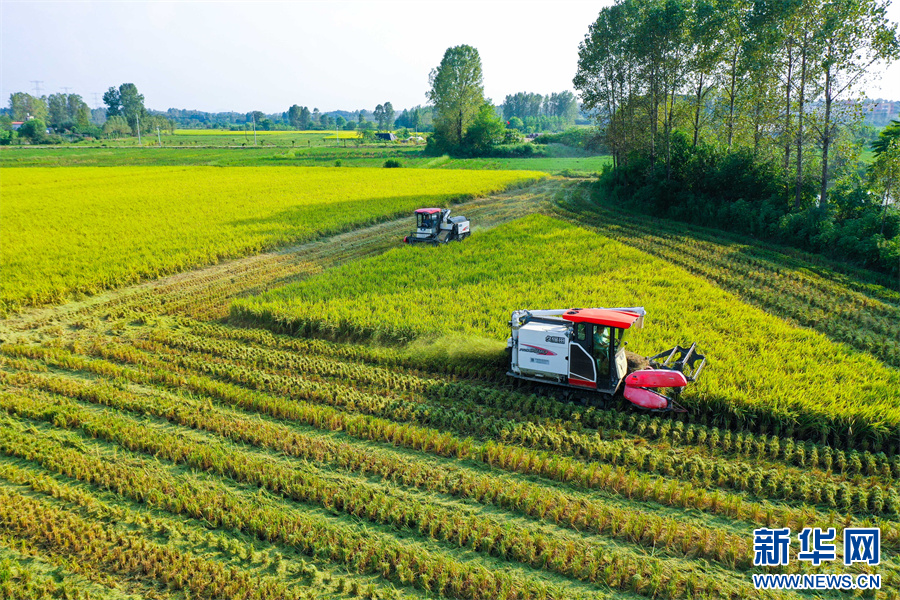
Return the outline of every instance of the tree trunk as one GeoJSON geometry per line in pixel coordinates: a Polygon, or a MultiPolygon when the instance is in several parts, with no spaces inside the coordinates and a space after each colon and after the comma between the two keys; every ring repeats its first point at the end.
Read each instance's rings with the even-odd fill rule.
{"type": "Polygon", "coordinates": [[[802,180],[802,158],[804,107],[804,101],[807,66],[807,44],[808,34],[804,33],[802,50],[801,51],[801,66],[800,83],[798,101],[798,128],[796,140],[796,181],[794,205],[794,210],[799,210],[801,206],[802,180]]]}
{"type": "Polygon", "coordinates": [[[655,142],[658,130],[658,84],[656,80],[656,74],[655,72],[651,74],[652,78],[651,87],[651,104],[650,109],[651,113],[650,117],[651,137],[650,142],[651,146],[650,151],[651,163],[655,162],[656,154],[655,142]]]}
{"type": "Polygon", "coordinates": [[[786,177],[789,170],[791,150],[790,130],[791,120],[791,92],[792,78],[793,56],[793,38],[788,38],[787,51],[787,75],[785,88],[786,92],[785,103],[785,124],[784,128],[785,152],[783,162],[783,170],[786,177]]]}
{"type": "Polygon", "coordinates": [[[758,153],[761,135],[761,131],[760,122],[762,118],[763,109],[761,101],[757,100],[754,113],[754,156],[758,153]]]}
{"type": "Polygon", "coordinates": [[[732,60],[729,105],[728,134],[728,148],[732,146],[733,137],[734,121],[735,93],[738,57],[739,55],[738,50],[736,47],[732,60]]]}
{"type": "Polygon", "coordinates": [[[701,72],[697,90],[696,99],[697,104],[695,109],[694,124],[693,147],[696,147],[698,141],[700,124],[700,115],[702,95],[703,75],[701,72]]]}
{"type": "Polygon", "coordinates": [[[833,100],[831,92],[831,68],[826,68],[825,79],[825,114],[822,144],[822,168],[819,203],[821,207],[827,207],[827,193],[829,152],[831,137],[831,125],[830,121],[831,113],[831,108],[833,100]]]}
{"type": "Polygon", "coordinates": [[[668,111],[666,115],[666,125],[665,129],[666,139],[666,165],[667,181],[671,181],[671,135],[673,127],[674,109],[676,94],[675,77],[673,77],[671,96],[667,98],[668,111]]]}

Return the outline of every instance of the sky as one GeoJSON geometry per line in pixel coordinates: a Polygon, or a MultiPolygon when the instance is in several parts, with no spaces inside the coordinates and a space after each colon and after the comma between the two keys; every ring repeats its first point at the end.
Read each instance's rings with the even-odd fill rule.
{"type": "MultiPolygon", "coordinates": [[[[555,0],[357,1],[126,1],[87,2],[81,1],[0,0],[0,102],[5,103],[12,91],[34,92],[37,80],[42,94],[65,92],[80,94],[91,107],[99,107],[103,91],[126,82],[135,83],[151,109],[185,108],[214,112],[259,110],[279,114],[295,103],[324,111],[369,109],[389,100],[396,110],[427,104],[428,76],[449,47],[465,44],[478,48],[483,64],[485,94],[499,105],[507,94],[525,91],[547,94],[571,89],[577,63],[578,47],[601,8],[612,1],[555,0]]],[[[879,71],[864,88],[869,97],[900,100],[900,62],[879,71]]],[[[892,0],[888,18],[900,23],[900,0],[892,0]]]]}

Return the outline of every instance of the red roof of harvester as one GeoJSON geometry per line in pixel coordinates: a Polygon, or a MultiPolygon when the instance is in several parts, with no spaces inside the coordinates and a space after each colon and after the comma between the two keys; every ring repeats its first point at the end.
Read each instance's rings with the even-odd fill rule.
{"type": "Polygon", "coordinates": [[[437,208],[420,208],[422,209],[418,209],[414,212],[417,214],[430,214],[439,213],[441,209],[437,208]]]}
{"type": "Polygon", "coordinates": [[[584,322],[614,327],[627,329],[641,316],[637,313],[604,309],[571,309],[563,314],[562,318],[575,323],[584,322]]]}

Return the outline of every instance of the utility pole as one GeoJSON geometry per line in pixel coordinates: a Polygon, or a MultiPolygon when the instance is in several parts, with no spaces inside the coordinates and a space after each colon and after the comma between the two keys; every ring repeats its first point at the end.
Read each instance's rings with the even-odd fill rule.
{"type": "Polygon", "coordinates": [[[255,113],[250,116],[252,117],[252,121],[254,137],[254,146],[258,145],[257,144],[257,138],[255,126],[255,113]]]}
{"type": "Polygon", "coordinates": [[[161,141],[160,130],[159,126],[157,126],[158,143],[161,148],[162,146],[161,141]]]}
{"type": "Polygon", "coordinates": [[[34,85],[35,93],[35,97],[40,98],[41,94],[41,84],[44,82],[41,80],[30,80],[30,82],[34,85]]]}
{"type": "Polygon", "coordinates": [[[100,108],[100,103],[101,105],[100,98],[100,94],[95,92],[91,94],[93,95],[95,108],[100,108]]]}
{"type": "Polygon", "coordinates": [[[140,126],[139,115],[136,115],[137,123],[137,129],[139,141],[139,146],[142,146],[141,135],[141,130],[140,126]]]}

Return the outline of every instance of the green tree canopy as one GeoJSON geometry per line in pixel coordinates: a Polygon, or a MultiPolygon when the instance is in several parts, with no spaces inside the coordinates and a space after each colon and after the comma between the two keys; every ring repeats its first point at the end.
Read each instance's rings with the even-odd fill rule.
{"type": "Polygon", "coordinates": [[[482,155],[487,153],[495,146],[503,143],[505,126],[498,116],[491,102],[484,102],[479,109],[478,113],[466,133],[463,140],[463,148],[467,153],[475,155],[482,155]]]}
{"type": "MultiPolygon", "coordinates": [[[[288,121],[291,126],[295,129],[302,129],[302,114],[303,108],[296,104],[294,104],[289,108],[288,113],[288,121]]],[[[307,112],[308,115],[308,109],[307,112]]]]}
{"type": "Polygon", "coordinates": [[[12,118],[15,121],[25,121],[28,117],[32,117],[44,120],[48,118],[49,113],[46,100],[46,97],[36,97],[23,92],[17,92],[10,95],[9,105],[12,118]]]}
{"type": "Polygon", "coordinates": [[[131,129],[124,117],[120,115],[115,115],[108,118],[104,124],[102,130],[103,134],[110,136],[128,135],[131,131],[131,129]]]}
{"type": "Polygon", "coordinates": [[[894,140],[900,140],[900,120],[893,120],[879,133],[879,137],[871,144],[872,148],[877,156],[885,152],[894,140]]]}
{"type": "Polygon", "coordinates": [[[107,106],[107,118],[121,116],[126,120],[133,133],[137,132],[139,120],[146,119],[147,112],[144,106],[144,97],[133,83],[124,83],[117,88],[111,86],[103,96],[103,101],[107,106]]]}
{"type": "Polygon", "coordinates": [[[38,118],[34,118],[25,122],[18,130],[18,135],[27,138],[33,143],[40,143],[46,136],[46,125],[44,121],[38,118]]]}
{"type": "Polygon", "coordinates": [[[478,50],[466,44],[447,49],[439,66],[431,71],[429,78],[431,89],[426,95],[434,107],[435,142],[439,148],[452,149],[461,147],[466,134],[485,104],[483,88],[483,77],[481,60],[478,50]]]}

